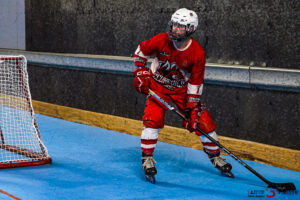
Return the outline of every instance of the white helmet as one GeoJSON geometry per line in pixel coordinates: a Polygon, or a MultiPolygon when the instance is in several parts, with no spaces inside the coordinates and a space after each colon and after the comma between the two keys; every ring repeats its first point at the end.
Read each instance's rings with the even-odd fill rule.
{"type": "Polygon", "coordinates": [[[171,20],[169,23],[169,29],[170,27],[169,35],[172,40],[180,41],[185,39],[195,32],[197,28],[198,24],[198,17],[196,13],[194,11],[186,9],[187,8],[182,8],[178,10],[172,15],[171,20]],[[183,36],[176,36],[173,34],[172,33],[173,25],[175,24],[179,24],[185,26],[186,30],[186,34],[183,36]],[[194,28],[191,30],[192,26],[194,28]]]}

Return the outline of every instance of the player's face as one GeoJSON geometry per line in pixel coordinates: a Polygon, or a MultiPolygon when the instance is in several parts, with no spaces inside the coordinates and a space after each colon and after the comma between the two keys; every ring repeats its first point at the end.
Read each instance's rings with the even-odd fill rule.
{"type": "Polygon", "coordinates": [[[173,25],[172,32],[173,36],[178,37],[176,38],[181,38],[185,36],[186,32],[186,28],[185,25],[177,24],[179,23],[174,23],[173,25]]]}

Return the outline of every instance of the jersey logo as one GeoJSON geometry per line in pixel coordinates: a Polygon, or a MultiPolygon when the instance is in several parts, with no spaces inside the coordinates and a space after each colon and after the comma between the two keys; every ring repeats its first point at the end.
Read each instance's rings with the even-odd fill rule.
{"type": "Polygon", "coordinates": [[[168,60],[165,62],[159,61],[159,66],[157,70],[154,74],[153,76],[154,80],[155,80],[160,83],[167,88],[173,91],[174,87],[179,88],[185,86],[186,82],[185,78],[182,72],[183,71],[179,69],[175,62],[174,63],[170,63],[168,60]]]}
{"type": "Polygon", "coordinates": [[[161,51],[160,54],[165,56],[169,56],[169,54],[167,52],[163,51],[161,51]]]}

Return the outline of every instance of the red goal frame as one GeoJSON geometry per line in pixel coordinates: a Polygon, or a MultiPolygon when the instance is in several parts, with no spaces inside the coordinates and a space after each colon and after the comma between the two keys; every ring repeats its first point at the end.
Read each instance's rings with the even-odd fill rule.
{"type": "MultiPolygon", "coordinates": [[[[3,149],[31,158],[31,159],[27,160],[29,159],[24,160],[20,159],[15,161],[0,161],[0,169],[9,168],[32,166],[48,164],[52,163],[52,160],[49,155],[47,155],[46,151],[43,145],[39,139],[39,144],[41,148],[41,153],[34,152],[30,150],[23,148],[18,147],[13,145],[5,144],[4,134],[2,130],[0,125],[0,148],[3,149]]],[[[14,56],[10,57],[9,56],[5,57],[0,57],[0,61],[15,60],[16,66],[18,70],[22,85],[26,98],[28,108],[32,117],[35,130],[36,130],[37,136],[40,140],[40,133],[37,125],[36,118],[35,118],[31,100],[28,93],[29,89],[25,83],[24,82],[23,73],[22,75],[22,70],[19,63],[20,60],[25,60],[26,62],[26,58],[22,56],[14,56]]]]}

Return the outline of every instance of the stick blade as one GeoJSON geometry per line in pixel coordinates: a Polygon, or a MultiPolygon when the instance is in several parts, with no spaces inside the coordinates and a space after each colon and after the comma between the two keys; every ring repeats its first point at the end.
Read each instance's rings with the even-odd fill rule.
{"type": "Polygon", "coordinates": [[[277,189],[280,192],[284,192],[296,190],[296,188],[294,184],[292,183],[271,183],[267,186],[269,187],[277,189]]]}

